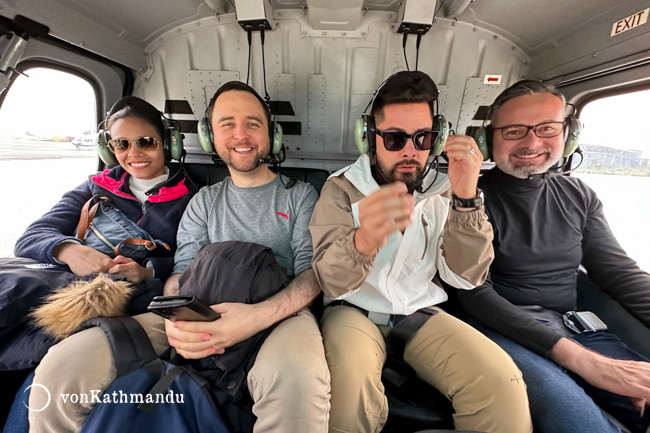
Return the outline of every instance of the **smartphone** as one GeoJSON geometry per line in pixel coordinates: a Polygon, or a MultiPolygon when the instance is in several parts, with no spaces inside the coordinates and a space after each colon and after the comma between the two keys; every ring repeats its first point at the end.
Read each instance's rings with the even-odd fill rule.
{"type": "Polygon", "coordinates": [[[188,321],[213,321],[218,319],[222,316],[213,310],[207,305],[194,296],[156,296],[151,302],[147,308],[147,310],[163,317],[171,321],[183,320],[188,321]]]}
{"type": "Polygon", "coordinates": [[[600,320],[597,315],[589,311],[578,312],[574,311],[570,311],[563,315],[563,318],[565,326],[577,333],[592,332],[608,329],[606,324],[600,320]]]}

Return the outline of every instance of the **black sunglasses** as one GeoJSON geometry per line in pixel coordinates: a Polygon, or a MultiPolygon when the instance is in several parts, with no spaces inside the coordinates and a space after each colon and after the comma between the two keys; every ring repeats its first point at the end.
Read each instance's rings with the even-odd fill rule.
{"type": "Polygon", "coordinates": [[[108,146],[110,150],[114,153],[121,153],[127,151],[130,147],[131,143],[135,143],[137,147],[143,150],[153,150],[157,149],[159,142],[155,137],[138,137],[132,140],[121,138],[112,139],[108,141],[108,146]]]}
{"type": "Polygon", "coordinates": [[[399,151],[403,149],[407,143],[408,139],[412,139],[415,149],[422,151],[423,150],[430,150],[438,136],[438,131],[430,130],[425,130],[417,131],[412,134],[408,134],[400,131],[381,131],[377,130],[376,132],[383,140],[385,149],[389,151],[399,151]]]}

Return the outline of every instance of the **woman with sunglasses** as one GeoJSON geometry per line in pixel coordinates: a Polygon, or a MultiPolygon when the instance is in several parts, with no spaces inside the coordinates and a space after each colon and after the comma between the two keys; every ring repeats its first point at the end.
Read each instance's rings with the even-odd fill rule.
{"type": "Polygon", "coordinates": [[[173,267],[173,255],[176,245],[176,232],[181,217],[188,202],[196,191],[187,185],[184,175],[173,172],[166,164],[168,150],[164,148],[163,136],[169,133],[165,128],[159,111],[145,100],[132,96],[128,96],[118,101],[111,109],[105,122],[108,145],[119,165],[92,176],[85,182],[66,194],[49,212],[29,226],[17,242],[14,251],[16,256],[30,258],[46,263],[67,265],[74,274],[84,277],[99,272],[121,275],[131,282],[136,284],[148,278],[166,279],[173,267]],[[112,205],[156,239],[162,240],[172,248],[165,257],[153,257],[145,259],[139,263],[123,256],[112,258],[83,244],[75,235],[83,204],[97,193],[109,196],[112,205]]]}
{"type": "MultiPolygon", "coordinates": [[[[84,354],[90,352],[110,357],[111,351],[100,328],[93,328],[71,335],[58,344],[43,331],[34,327],[28,319],[29,308],[40,305],[43,290],[54,289],[73,280],[90,280],[98,273],[108,273],[111,279],[126,280],[134,285],[125,311],[142,324],[147,320],[146,307],[154,296],[162,294],[163,283],[172,271],[177,229],[185,208],[196,191],[187,181],[182,171],[167,164],[171,157],[171,151],[164,143],[171,143],[170,132],[165,126],[162,114],[148,102],[133,96],[128,96],[121,99],[111,108],[104,123],[105,131],[101,132],[114,158],[107,158],[105,153],[101,159],[115,159],[118,164],[92,176],[76,188],[66,193],[57,204],[42,217],[30,225],[15,245],[15,260],[33,259],[41,263],[34,267],[54,272],[52,276],[43,277],[36,272],[23,279],[15,278],[15,287],[10,287],[10,291],[19,295],[0,299],[0,307],[21,311],[17,315],[20,319],[3,329],[0,338],[0,370],[24,370],[33,368],[41,362],[36,370],[38,383],[59,378],[67,373],[76,375],[81,368],[74,363],[84,359],[84,354]],[[119,255],[113,258],[84,244],[76,235],[84,204],[95,195],[108,196],[111,205],[149,234],[154,239],[166,243],[171,249],[155,248],[154,255],[138,261],[119,255]]],[[[85,312],[66,315],[70,324],[86,318],[85,312]]],[[[89,310],[95,310],[93,295],[83,296],[87,301],[89,310]]],[[[151,339],[154,346],[167,341],[162,333],[163,339],[151,339]]],[[[112,302],[123,302],[122,296],[109,296],[112,302]]],[[[42,431],[35,424],[32,429],[42,431]]],[[[95,371],[102,368],[94,365],[95,371]]],[[[107,290],[115,295],[120,293],[107,290]]]]}

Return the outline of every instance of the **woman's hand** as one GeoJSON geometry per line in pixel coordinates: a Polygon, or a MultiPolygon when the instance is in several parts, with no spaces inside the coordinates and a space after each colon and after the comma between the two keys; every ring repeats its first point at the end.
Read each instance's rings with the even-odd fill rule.
{"type": "Polygon", "coordinates": [[[113,260],[108,256],[90,247],[73,242],[65,242],[56,246],[52,253],[55,259],[68,265],[73,273],[80,276],[87,276],[95,273],[106,272],[114,265],[113,260]]]}
{"type": "Polygon", "coordinates": [[[122,256],[116,256],[111,262],[115,265],[106,270],[110,274],[118,274],[124,276],[130,283],[137,284],[146,279],[153,278],[154,274],[153,268],[146,268],[141,266],[136,262],[133,259],[122,256]]]}

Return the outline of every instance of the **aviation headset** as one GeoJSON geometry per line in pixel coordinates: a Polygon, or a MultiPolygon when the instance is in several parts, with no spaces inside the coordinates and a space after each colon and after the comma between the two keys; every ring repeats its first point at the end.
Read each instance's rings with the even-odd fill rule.
{"type": "Polygon", "coordinates": [[[433,113],[433,107],[435,104],[436,108],[433,118],[432,130],[440,132],[439,133],[430,151],[430,156],[436,156],[440,155],[449,135],[449,125],[443,114],[437,112],[437,103],[439,92],[433,80],[426,74],[420,71],[400,71],[387,78],[378,88],[373,94],[372,98],[368,104],[361,117],[356,120],[354,129],[355,141],[358,151],[362,154],[369,153],[374,154],[376,147],[376,132],[375,119],[372,113],[374,104],[377,98],[383,96],[392,90],[408,87],[413,87],[418,88],[418,92],[426,97],[426,99],[431,105],[433,113]]]}
{"type": "MultiPolygon", "coordinates": [[[[495,110],[500,108],[505,102],[516,97],[540,93],[548,93],[557,96],[557,93],[551,88],[545,85],[541,81],[531,80],[521,80],[512,85],[501,93],[494,102],[488,109],[482,125],[474,134],[474,138],[480,151],[483,156],[483,160],[486,161],[492,157],[493,134],[493,126],[485,124],[495,110]]],[[[579,145],[579,139],[582,129],[582,123],[578,118],[573,115],[566,115],[564,121],[565,146],[564,147],[563,158],[568,157],[576,151],[579,145]]],[[[529,130],[528,133],[534,133],[529,130]]]]}
{"type": "Polygon", "coordinates": [[[212,109],[217,99],[222,93],[232,90],[246,91],[255,96],[264,108],[269,127],[268,133],[271,143],[271,155],[278,155],[282,148],[282,139],[283,135],[281,126],[271,118],[270,108],[267,102],[265,102],[253,88],[242,82],[236,81],[230,81],[221,86],[215,93],[209,102],[203,118],[199,120],[198,127],[198,135],[199,141],[204,151],[208,153],[216,152],[214,144],[214,134],[212,128],[211,121],[212,109]]]}
{"type": "Polygon", "coordinates": [[[111,138],[107,126],[108,122],[113,115],[126,108],[131,108],[133,112],[124,117],[138,117],[146,120],[157,128],[162,128],[163,149],[165,161],[176,160],[180,160],[183,155],[183,139],[178,122],[172,119],[167,118],[151,104],[135,96],[126,96],[117,101],[108,112],[105,119],[100,123],[96,146],[98,155],[107,166],[113,166],[118,164],[114,154],[107,145],[111,138]],[[159,120],[160,124],[156,124],[159,120]]]}

